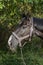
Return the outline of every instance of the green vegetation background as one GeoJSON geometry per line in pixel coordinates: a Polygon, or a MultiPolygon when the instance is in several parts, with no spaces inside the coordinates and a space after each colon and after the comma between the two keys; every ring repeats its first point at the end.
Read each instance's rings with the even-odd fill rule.
{"type": "MultiPolygon", "coordinates": [[[[13,53],[8,49],[7,44],[8,46],[7,42],[9,37],[12,32],[13,30],[14,32],[15,27],[15,25],[16,27],[22,17],[22,14],[25,13],[25,14],[29,12],[31,15],[31,16],[40,17],[38,18],[43,18],[43,0],[0,0],[0,65],[23,65],[22,62],[20,54],[20,50],[19,47],[17,53],[13,53]]],[[[27,65],[43,65],[43,40],[39,39],[41,38],[36,37],[34,38],[33,38],[31,42],[27,42],[27,43],[23,49],[24,58],[27,65]]]]}

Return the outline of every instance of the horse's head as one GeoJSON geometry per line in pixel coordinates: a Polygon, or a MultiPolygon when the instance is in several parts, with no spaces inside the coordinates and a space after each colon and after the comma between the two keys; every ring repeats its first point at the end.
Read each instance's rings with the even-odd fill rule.
{"type": "MultiPolygon", "coordinates": [[[[21,22],[23,23],[19,24],[21,26],[17,27],[17,29],[13,32],[16,33],[18,37],[22,37],[30,34],[31,22],[31,18],[27,13],[27,15],[21,22]]],[[[16,51],[18,45],[18,41],[14,35],[12,34],[9,38],[8,43],[10,50],[15,51],[16,51]]]]}

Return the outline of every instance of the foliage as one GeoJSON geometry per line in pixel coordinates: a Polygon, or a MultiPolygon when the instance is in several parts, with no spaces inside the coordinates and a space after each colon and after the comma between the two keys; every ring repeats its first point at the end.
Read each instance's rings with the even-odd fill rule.
{"type": "Polygon", "coordinates": [[[18,22],[20,19],[23,13],[25,13],[25,14],[28,12],[33,16],[34,14],[35,16],[40,17],[42,16],[43,17],[42,13],[43,14],[43,0],[2,0],[0,1],[0,23],[2,23],[3,24],[3,26],[7,27],[7,28],[10,28],[15,25],[16,23],[18,23],[18,22]],[[40,15],[41,15],[41,16],[40,15]]]}
{"type": "MultiPolygon", "coordinates": [[[[40,18],[43,18],[43,0],[0,0],[0,65],[12,65],[13,64],[13,65],[15,64],[15,65],[17,65],[17,64],[20,65],[20,63],[19,62],[21,62],[22,65],[22,63],[21,60],[18,59],[14,57],[18,56],[15,54],[10,53],[10,51],[8,51],[8,49],[6,50],[6,47],[7,47],[7,41],[8,41],[8,38],[13,30],[15,29],[15,27],[19,22],[22,17],[22,15],[24,13],[27,14],[29,12],[31,14],[31,16],[40,17],[40,18]],[[16,60],[15,60],[16,59],[16,60]]],[[[27,65],[29,64],[29,65],[43,65],[43,60],[41,56],[39,56],[39,54],[43,54],[43,48],[41,47],[41,43],[43,43],[42,39],[40,42],[39,38],[37,38],[37,41],[36,38],[35,39],[33,38],[33,41],[31,43],[33,44],[29,44],[24,48],[24,51],[23,51],[25,55],[24,55],[24,58],[25,56],[28,56],[28,59],[25,59],[25,61],[26,61],[27,65]],[[37,53],[35,54],[34,53],[37,51],[37,53]],[[38,51],[41,50],[40,53],[38,51]],[[36,54],[39,53],[38,55],[36,54]],[[24,51],[26,51],[25,53],[24,51]],[[26,52],[28,53],[26,54],[26,52]],[[39,43],[37,44],[37,43],[39,43]],[[28,48],[26,49],[26,48],[28,48]],[[37,50],[38,49],[38,51],[37,50]],[[39,60],[39,59],[41,59],[39,60]],[[33,41],[34,41],[34,42],[33,41]],[[29,46],[29,47],[28,47],[29,46]],[[27,60],[27,61],[26,60],[27,60]],[[29,61],[29,62],[28,62],[29,61]]],[[[20,53],[18,55],[20,55],[20,53]]],[[[29,42],[28,42],[29,43],[29,42]]],[[[43,45],[42,45],[43,46],[43,45]]]]}

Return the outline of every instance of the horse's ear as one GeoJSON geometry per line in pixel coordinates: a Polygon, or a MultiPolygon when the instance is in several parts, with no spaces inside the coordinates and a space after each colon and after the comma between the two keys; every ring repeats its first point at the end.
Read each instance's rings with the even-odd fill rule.
{"type": "Polygon", "coordinates": [[[26,16],[29,18],[31,18],[31,14],[29,13],[28,12],[26,16]]]}
{"type": "Polygon", "coordinates": [[[23,13],[22,16],[22,18],[26,17],[25,13],[23,13]]]}

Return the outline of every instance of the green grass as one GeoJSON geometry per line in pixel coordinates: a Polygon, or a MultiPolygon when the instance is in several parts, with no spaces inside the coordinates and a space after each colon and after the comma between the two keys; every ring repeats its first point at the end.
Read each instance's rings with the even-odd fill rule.
{"type": "MultiPolygon", "coordinates": [[[[43,65],[43,49],[42,44],[43,46],[43,40],[37,39],[37,41],[35,37],[32,41],[33,42],[26,42],[28,43],[24,46],[23,51],[24,59],[27,65],[43,65]],[[36,41],[35,42],[35,40],[36,40],[36,41]],[[42,43],[39,43],[40,42],[42,43]]],[[[1,48],[0,51],[0,65],[23,65],[20,52],[20,49],[18,47],[17,53],[13,53],[7,49],[6,48],[4,45],[5,48],[1,48]]]]}

